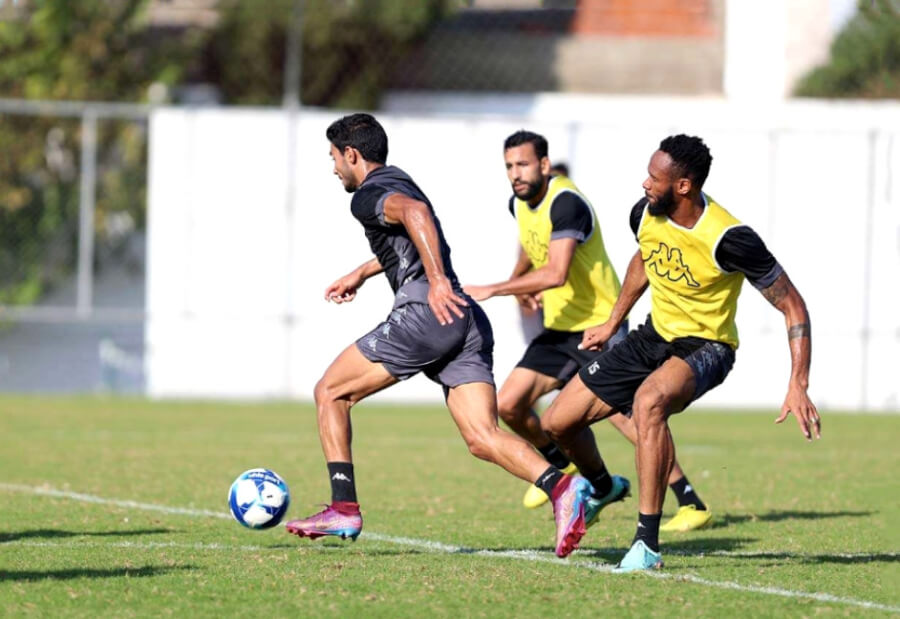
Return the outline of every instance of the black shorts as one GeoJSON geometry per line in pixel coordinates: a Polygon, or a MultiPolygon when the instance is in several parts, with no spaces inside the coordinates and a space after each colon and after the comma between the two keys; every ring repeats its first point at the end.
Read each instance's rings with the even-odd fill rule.
{"type": "Polygon", "coordinates": [[[723,381],[732,368],[735,360],[735,351],[725,343],[694,337],[678,338],[669,343],[657,333],[648,318],[647,322],[628,334],[623,342],[598,357],[580,370],[579,375],[586,386],[599,398],[619,412],[631,415],[634,394],[647,377],[671,357],[681,358],[692,368],[696,382],[695,392],[686,406],[723,381]]]}
{"type": "Polygon", "coordinates": [[[522,367],[559,380],[565,384],[575,375],[579,368],[591,362],[600,353],[609,349],[625,339],[627,332],[627,320],[609,341],[604,346],[601,351],[579,350],[578,346],[582,341],[582,332],[567,332],[545,329],[530,343],[516,367],[522,367]]]}
{"type": "Polygon", "coordinates": [[[494,383],[492,370],[494,342],[490,322],[480,306],[470,300],[469,306],[461,308],[464,314],[462,319],[454,316],[451,324],[440,325],[429,305],[412,302],[393,309],[387,319],[357,341],[357,348],[370,361],[382,364],[391,375],[400,380],[405,380],[420,372],[447,388],[474,382],[494,383]]]}

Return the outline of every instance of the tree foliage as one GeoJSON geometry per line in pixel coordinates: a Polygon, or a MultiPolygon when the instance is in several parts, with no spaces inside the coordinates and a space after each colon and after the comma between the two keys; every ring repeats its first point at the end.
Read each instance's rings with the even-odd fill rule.
{"type": "MultiPolygon", "coordinates": [[[[166,29],[151,26],[147,17],[148,0],[34,0],[23,6],[21,18],[0,22],[0,98],[132,102],[145,102],[150,85],[162,84],[169,93],[190,82],[206,82],[218,87],[226,104],[278,105],[282,102],[287,35],[293,8],[302,6],[302,102],[307,105],[373,108],[394,60],[409,49],[449,8],[450,0],[219,0],[219,22],[211,29],[166,29]]],[[[0,304],[27,304],[35,301],[52,284],[71,272],[77,248],[81,127],[77,118],[4,114],[0,118],[0,276],[0,304]]],[[[144,123],[100,118],[98,132],[95,234],[100,255],[112,239],[110,222],[124,214],[141,227],[145,210],[146,176],[146,129],[144,123]]]]}
{"type": "Polygon", "coordinates": [[[879,98],[900,98],[900,2],[896,0],[865,0],[860,2],[858,13],[832,43],[830,63],[815,69],[802,79],[796,90],[798,96],[879,98]]]}
{"type": "Polygon", "coordinates": [[[229,102],[260,105],[280,103],[282,99],[285,51],[289,21],[296,2],[300,2],[302,9],[302,74],[301,100],[306,105],[372,109],[376,104],[393,62],[422,39],[434,24],[450,10],[451,3],[445,0],[269,0],[264,4],[227,0],[222,5],[222,21],[213,36],[210,46],[208,71],[229,102]]]}
{"type": "Polygon", "coordinates": [[[288,26],[295,3],[300,2],[302,9],[302,102],[307,105],[370,109],[375,106],[393,63],[423,37],[452,8],[449,0],[268,0],[265,4],[226,0],[222,4],[222,19],[210,43],[208,74],[212,76],[228,102],[247,104],[278,104],[282,101],[284,62],[288,26]]]}
{"type": "MultiPolygon", "coordinates": [[[[28,5],[23,18],[0,22],[0,97],[55,100],[142,101],[150,85],[157,82],[174,86],[183,79],[203,39],[190,33],[175,40],[151,40],[146,24],[146,0],[78,0],[38,0],[28,5]]],[[[32,303],[44,290],[71,270],[75,255],[78,224],[80,125],[79,119],[52,116],[5,115],[0,118],[0,220],[0,303],[32,303]]],[[[117,213],[125,213],[138,224],[143,219],[146,158],[145,128],[141,124],[101,119],[98,124],[96,230],[100,248],[109,235],[107,221],[117,213]]]]}

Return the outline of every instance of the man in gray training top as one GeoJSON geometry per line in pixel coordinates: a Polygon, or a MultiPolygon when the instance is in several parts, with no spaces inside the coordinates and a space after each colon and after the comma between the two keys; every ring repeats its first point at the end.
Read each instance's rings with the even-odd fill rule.
{"type": "Polygon", "coordinates": [[[593,489],[583,477],[566,475],[546,462],[526,441],[498,427],[496,394],[492,372],[493,338],[490,323],[481,308],[463,292],[450,263],[450,251],[429,199],[403,170],[386,164],[388,148],[386,133],[375,118],[367,114],[354,114],[335,121],[326,131],[335,173],[352,197],[350,210],[363,227],[375,257],[325,288],[325,298],[336,303],[351,302],[366,279],[384,272],[396,296],[389,318],[345,349],[331,364],[314,389],[319,433],[332,488],[332,504],[309,518],[287,522],[287,532],[303,537],[316,538],[328,535],[356,539],[362,528],[351,453],[351,407],[368,396],[421,372],[443,386],[448,408],[472,455],[499,465],[514,475],[537,485],[552,498],[557,528],[556,555],[565,556],[573,551],[585,532],[584,509],[593,489]]]}

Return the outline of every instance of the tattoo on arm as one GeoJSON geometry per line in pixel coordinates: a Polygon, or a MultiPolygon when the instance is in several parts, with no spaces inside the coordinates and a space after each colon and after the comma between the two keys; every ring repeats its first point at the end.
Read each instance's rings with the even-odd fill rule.
{"type": "Polygon", "coordinates": [[[811,337],[811,327],[809,323],[804,323],[800,324],[791,326],[788,330],[788,336],[789,340],[804,337],[811,337]]]}
{"type": "Polygon", "coordinates": [[[790,284],[785,274],[782,274],[768,287],[761,291],[763,295],[773,306],[777,306],[788,294],[790,284]]]}

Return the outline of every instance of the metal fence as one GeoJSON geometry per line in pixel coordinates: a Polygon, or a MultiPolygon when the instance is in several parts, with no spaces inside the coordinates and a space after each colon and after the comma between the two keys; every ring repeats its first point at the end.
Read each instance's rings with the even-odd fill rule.
{"type": "Polygon", "coordinates": [[[6,231],[0,269],[3,297],[0,306],[0,391],[74,391],[111,390],[140,393],[144,383],[143,370],[146,192],[146,141],[149,106],[126,104],[0,100],[0,137],[4,151],[22,160],[6,162],[0,217],[6,231]]]}

